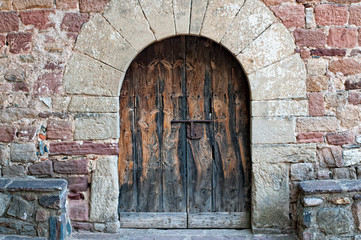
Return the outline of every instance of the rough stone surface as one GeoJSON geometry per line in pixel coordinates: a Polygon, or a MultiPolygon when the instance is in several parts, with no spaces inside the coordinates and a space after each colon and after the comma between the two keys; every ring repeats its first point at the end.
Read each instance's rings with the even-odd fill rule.
{"type": "Polygon", "coordinates": [[[151,30],[149,24],[144,15],[138,1],[136,0],[125,0],[123,1],[111,1],[108,7],[104,12],[104,16],[134,48],[138,50],[141,50],[155,40],[155,38],[151,30]],[[120,11],[123,14],[119,14],[120,11]]]}
{"type": "Polygon", "coordinates": [[[87,191],[88,187],[88,181],[87,177],[83,176],[81,177],[70,177],[68,180],[68,187],[69,191],[74,192],[78,192],[87,191]]]}
{"type": "Polygon", "coordinates": [[[25,172],[25,167],[20,165],[15,165],[13,166],[4,166],[2,169],[3,178],[4,177],[8,177],[12,178],[21,177],[25,177],[26,173],[25,172]]]}
{"type": "Polygon", "coordinates": [[[312,116],[323,116],[325,113],[324,99],[322,94],[320,93],[310,93],[309,98],[309,115],[312,116]]]}
{"type": "Polygon", "coordinates": [[[48,120],[47,127],[47,137],[48,139],[65,140],[70,140],[72,137],[72,127],[70,123],[71,122],[67,122],[55,120],[48,120]]]}
{"type": "Polygon", "coordinates": [[[5,145],[0,145],[0,165],[7,165],[8,161],[8,147],[4,146],[5,145]]]}
{"type": "Polygon", "coordinates": [[[119,153],[119,149],[118,144],[112,143],[100,143],[86,142],[82,143],[78,142],[61,142],[57,143],[55,142],[50,144],[50,155],[85,155],[89,154],[106,155],[118,155],[119,153]]]}
{"type": "Polygon", "coordinates": [[[261,1],[255,0],[250,0],[245,2],[244,6],[242,7],[240,11],[237,15],[227,31],[222,38],[221,43],[229,49],[233,53],[237,55],[251,42],[273,23],[276,22],[276,19],[272,13],[261,1]]]}
{"type": "Polygon", "coordinates": [[[68,66],[64,76],[64,84],[66,92],[72,94],[87,94],[92,95],[115,96],[119,96],[121,82],[123,77],[123,73],[108,66],[89,57],[79,53],[75,53],[68,66]]]}
{"type": "Polygon", "coordinates": [[[294,27],[304,27],[305,25],[305,10],[304,6],[300,5],[281,5],[277,6],[271,7],[271,9],[275,14],[276,16],[280,18],[284,25],[289,28],[294,27]]]}
{"type": "Polygon", "coordinates": [[[325,208],[319,210],[317,215],[317,219],[320,229],[327,234],[332,235],[336,235],[344,233],[348,233],[351,230],[352,226],[352,219],[350,218],[345,210],[340,208],[325,208]]]}
{"type": "Polygon", "coordinates": [[[32,46],[32,34],[30,33],[21,32],[17,32],[15,33],[9,33],[6,38],[6,40],[8,43],[10,47],[10,52],[14,54],[19,54],[23,53],[23,54],[27,53],[31,50],[32,46]]]}
{"type": "Polygon", "coordinates": [[[357,29],[337,28],[330,28],[328,37],[327,42],[328,45],[332,47],[349,48],[353,48],[356,46],[357,42],[357,29]]]}
{"type": "Polygon", "coordinates": [[[79,8],[81,12],[101,12],[109,1],[110,0],[79,0],[79,8]]]}
{"type": "Polygon", "coordinates": [[[349,90],[361,89],[361,81],[357,79],[347,79],[345,82],[345,87],[348,91],[349,90]]]}
{"type": "Polygon", "coordinates": [[[0,142],[4,142],[6,143],[11,142],[15,139],[16,129],[14,127],[10,127],[0,126],[0,142]]]}
{"type": "Polygon", "coordinates": [[[269,28],[265,31],[255,40],[240,53],[237,57],[242,64],[243,68],[249,74],[271,64],[281,60],[293,54],[294,53],[295,45],[289,33],[285,27],[281,23],[276,23],[269,28]]]}
{"type": "Polygon", "coordinates": [[[301,181],[306,180],[311,180],[315,179],[315,174],[314,165],[311,163],[297,163],[291,165],[291,180],[297,180],[301,181]]]}
{"type": "Polygon", "coordinates": [[[3,193],[0,192],[0,216],[3,216],[6,211],[8,205],[11,199],[11,196],[7,194],[3,193]]]}
{"type": "Polygon", "coordinates": [[[94,113],[117,113],[119,110],[119,99],[116,97],[84,97],[74,96],[71,100],[69,107],[69,111],[72,112],[83,112],[94,113]]]}
{"type": "Polygon", "coordinates": [[[97,14],[84,26],[80,34],[77,39],[76,49],[80,51],[114,67],[120,70],[125,71],[133,58],[134,58],[136,54],[136,50],[131,46],[121,37],[119,33],[115,31],[113,27],[99,14],[97,14]]]}
{"type": "Polygon", "coordinates": [[[344,162],[344,166],[351,166],[357,164],[361,162],[361,150],[359,149],[353,149],[349,150],[344,150],[343,153],[344,162]]]}
{"type": "Polygon", "coordinates": [[[357,224],[358,231],[359,230],[361,230],[361,201],[359,201],[355,202],[352,206],[352,210],[353,216],[357,224]]]}
{"type": "Polygon", "coordinates": [[[338,5],[332,4],[320,4],[315,7],[315,17],[317,25],[344,25],[347,21],[347,6],[338,5]]]}
{"type": "Polygon", "coordinates": [[[257,127],[253,130],[252,135],[252,144],[273,143],[291,143],[295,142],[295,123],[294,119],[274,118],[268,118],[254,117],[252,120],[252,125],[257,127]]]}
{"type": "Polygon", "coordinates": [[[314,76],[316,77],[321,76],[326,74],[327,69],[328,65],[328,61],[324,59],[319,59],[315,58],[317,59],[309,59],[307,62],[307,71],[308,75],[314,76]]]}
{"type": "Polygon", "coordinates": [[[53,7],[54,1],[52,0],[13,0],[13,5],[14,9],[19,10],[31,9],[36,8],[49,8],[53,7]]]}
{"type": "Polygon", "coordinates": [[[82,230],[89,231],[93,228],[93,224],[92,223],[80,222],[72,221],[72,227],[73,227],[78,230],[82,230]]]}
{"type": "Polygon", "coordinates": [[[38,192],[46,192],[59,191],[64,190],[65,187],[66,189],[67,183],[65,180],[61,179],[31,179],[31,181],[28,180],[30,179],[16,179],[11,183],[7,186],[7,190],[11,192],[25,191],[38,192]]]}
{"type": "Polygon", "coordinates": [[[1,1],[0,2],[0,10],[10,10],[12,6],[12,1],[10,0],[3,0],[1,1]]]}
{"type": "Polygon", "coordinates": [[[117,214],[118,197],[119,193],[117,166],[118,160],[118,156],[107,156],[105,157],[101,157],[97,160],[95,172],[93,173],[92,180],[91,190],[90,207],[90,220],[96,222],[105,222],[116,221],[118,217],[117,214]]]}
{"type": "Polygon", "coordinates": [[[79,201],[69,201],[69,215],[71,220],[78,221],[88,221],[89,212],[88,205],[87,203],[81,200],[79,201]]]}
{"type": "Polygon", "coordinates": [[[358,5],[352,5],[354,6],[350,6],[349,11],[350,14],[349,19],[349,23],[354,25],[359,26],[361,25],[361,7],[358,5]]]}
{"type": "Polygon", "coordinates": [[[46,208],[59,209],[61,208],[61,196],[59,195],[53,195],[51,196],[41,196],[39,199],[39,204],[46,208]]]}
{"type": "Polygon", "coordinates": [[[315,47],[324,47],[326,43],[326,37],[325,33],[321,30],[315,29],[303,29],[299,28],[294,31],[294,33],[295,41],[298,46],[315,47]]]}
{"type": "Polygon", "coordinates": [[[74,140],[78,140],[105,139],[112,138],[116,139],[119,138],[119,114],[98,114],[96,115],[84,115],[79,117],[75,119],[75,125],[74,140]]]}
{"type": "Polygon", "coordinates": [[[204,17],[205,12],[207,8],[208,2],[209,1],[192,1],[191,12],[190,30],[190,34],[199,34],[201,29],[204,17]]]}
{"type": "Polygon", "coordinates": [[[333,117],[301,117],[296,120],[296,127],[297,125],[296,131],[299,132],[332,132],[337,131],[338,127],[337,118],[333,117]]]}
{"type": "Polygon", "coordinates": [[[88,165],[88,160],[86,159],[82,159],[80,160],[59,161],[55,161],[54,164],[54,171],[58,173],[67,174],[87,174],[88,172],[87,163],[88,165]]]}
{"type": "Polygon", "coordinates": [[[49,15],[49,14],[53,14],[56,12],[49,10],[38,10],[36,11],[20,12],[20,18],[23,24],[28,25],[32,25],[40,30],[43,30],[50,27],[54,27],[54,24],[50,22],[49,15]]]}
{"type": "Polygon", "coordinates": [[[328,143],[334,145],[342,145],[349,144],[353,142],[353,137],[350,133],[346,131],[347,132],[331,133],[326,134],[326,138],[328,143]]]}
{"type": "Polygon", "coordinates": [[[336,60],[331,62],[329,69],[330,71],[335,73],[340,72],[347,76],[348,75],[352,75],[356,74],[361,73],[361,64],[353,59],[342,59],[340,60],[336,60]]]}
{"type": "Polygon", "coordinates": [[[323,180],[322,181],[318,180],[319,181],[305,181],[300,183],[300,188],[303,193],[307,195],[311,194],[315,194],[317,193],[321,194],[332,193],[341,193],[342,191],[342,189],[340,185],[336,182],[335,181],[323,180]]]}
{"type": "Polygon", "coordinates": [[[72,9],[76,9],[78,6],[78,0],[56,0],[56,5],[57,9],[66,10],[72,9]]]}
{"type": "Polygon", "coordinates": [[[342,148],[338,146],[330,146],[328,147],[324,147],[319,149],[318,152],[318,156],[320,163],[321,167],[343,167],[344,165],[343,157],[342,152],[342,148]]]}
{"type": "Polygon", "coordinates": [[[37,80],[34,87],[34,93],[41,96],[48,96],[53,94],[60,93],[62,88],[61,80],[62,76],[61,74],[53,73],[45,73],[41,75],[40,75],[37,80]]]}
{"type": "Polygon", "coordinates": [[[31,218],[34,213],[34,208],[30,203],[19,197],[14,196],[7,211],[7,214],[16,218],[23,220],[27,220],[31,218]]]}
{"type": "Polygon", "coordinates": [[[356,106],[352,105],[348,105],[345,107],[341,107],[337,109],[336,115],[341,121],[340,125],[346,128],[351,128],[355,126],[359,125],[359,124],[361,120],[361,109],[356,106]]]}
{"type": "Polygon", "coordinates": [[[0,15],[0,31],[1,33],[5,32],[18,31],[19,29],[19,19],[17,14],[15,13],[17,12],[1,12],[0,15]]]}
{"type": "Polygon", "coordinates": [[[306,91],[305,81],[306,77],[306,71],[302,60],[297,54],[288,58],[248,75],[249,80],[252,94],[252,100],[268,100],[272,99],[293,98],[300,98],[305,97],[306,91]],[[278,89],[278,91],[274,91],[274,89],[278,89]]]}
{"type": "Polygon", "coordinates": [[[349,93],[349,97],[348,99],[349,103],[356,105],[361,104],[361,93],[355,92],[351,92],[349,93]]]}
{"type": "Polygon", "coordinates": [[[191,13],[191,9],[192,1],[190,0],[174,0],[173,3],[174,13],[174,17],[176,33],[179,34],[187,34],[189,33],[189,29],[191,13]]]}
{"type": "Polygon", "coordinates": [[[306,207],[313,207],[321,205],[324,201],[322,198],[316,198],[310,197],[308,198],[304,198],[303,201],[303,205],[306,207]]]}
{"type": "Polygon", "coordinates": [[[322,133],[316,132],[313,132],[309,133],[299,133],[297,136],[297,141],[300,143],[311,143],[324,142],[324,134],[322,133]]]}
{"type": "Polygon", "coordinates": [[[66,13],[64,16],[63,21],[62,19],[61,29],[70,32],[76,32],[76,33],[80,32],[80,30],[83,24],[89,19],[89,15],[88,14],[72,13],[66,13]]]}
{"type": "Polygon", "coordinates": [[[303,100],[298,101],[288,100],[281,100],[277,101],[252,101],[252,116],[255,117],[279,116],[306,116],[308,111],[307,110],[307,101],[303,100]]]}
{"type": "Polygon", "coordinates": [[[205,36],[215,41],[215,42],[219,42],[226,31],[228,27],[235,17],[237,13],[238,13],[244,2],[243,0],[218,1],[214,0],[209,0],[206,12],[204,17],[203,24],[201,31],[201,35],[205,36]]]}
{"type": "Polygon", "coordinates": [[[16,162],[25,162],[23,163],[29,162],[33,162],[37,160],[36,149],[35,144],[31,143],[21,143],[23,144],[17,143],[13,143],[12,145],[11,143],[10,157],[11,161],[16,162]]]}
{"type": "Polygon", "coordinates": [[[53,168],[52,163],[50,160],[46,160],[46,161],[39,163],[34,164],[30,166],[29,167],[28,169],[30,174],[33,175],[44,175],[53,176],[53,168]]]}

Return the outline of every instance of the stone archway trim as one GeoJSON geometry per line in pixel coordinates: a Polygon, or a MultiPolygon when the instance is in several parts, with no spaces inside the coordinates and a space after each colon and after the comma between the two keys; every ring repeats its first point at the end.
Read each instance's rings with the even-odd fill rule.
{"type": "MultiPolygon", "coordinates": [[[[179,34],[190,34],[209,38],[224,46],[237,58],[247,74],[251,92],[252,115],[252,158],[254,182],[252,188],[252,225],[253,229],[264,228],[282,228],[289,223],[289,196],[287,155],[287,151],[293,151],[295,157],[311,159],[315,157],[315,145],[296,145],[303,151],[294,151],[296,140],[296,130],[295,116],[306,116],[308,111],[305,82],[306,72],[304,64],[299,55],[294,53],[295,45],[292,37],[286,29],[260,0],[221,0],[198,1],[186,0],[112,0],[103,14],[97,14],[83,27],[76,43],[75,52],[66,68],[64,79],[65,92],[71,96],[69,111],[77,113],[81,109],[85,114],[75,114],[75,132],[76,140],[102,140],[114,142],[118,141],[119,135],[118,97],[126,70],[136,55],[149,45],[155,41],[179,34]],[[270,154],[262,156],[260,149],[270,154]],[[106,103],[111,103],[116,109],[108,107],[106,103]],[[272,174],[266,174],[267,169],[271,170],[272,174]],[[278,200],[282,198],[282,205],[278,200]]],[[[117,205],[117,189],[112,194],[113,204],[117,205]]],[[[104,218],[92,218],[93,221],[104,222],[112,220],[104,218]]],[[[105,199],[110,193],[103,193],[105,199]]]]}

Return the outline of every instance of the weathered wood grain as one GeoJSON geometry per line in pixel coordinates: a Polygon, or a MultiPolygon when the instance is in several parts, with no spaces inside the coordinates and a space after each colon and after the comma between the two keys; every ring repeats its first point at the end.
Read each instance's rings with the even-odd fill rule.
{"type": "Polygon", "coordinates": [[[250,216],[249,212],[230,212],[232,213],[224,212],[219,212],[215,213],[188,213],[188,228],[234,228],[238,229],[245,228],[250,228],[250,216]]]}
{"type": "Polygon", "coordinates": [[[164,212],[162,213],[146,213],[121,213],[119,218],[120,222],[120,227],[125,228],[187,228],[187,213],[164,212]]]}

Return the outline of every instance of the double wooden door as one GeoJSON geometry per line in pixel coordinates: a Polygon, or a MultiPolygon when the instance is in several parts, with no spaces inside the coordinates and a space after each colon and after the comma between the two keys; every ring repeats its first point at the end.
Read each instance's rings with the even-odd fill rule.
{"type": "Polygon", "coordinates": [[[249,92],[246,79],[240,66],[231,54],[222,47],[207,39],[188,36],[180,36],[158,42],[145,49],[133,62],[127,71],[121,92],[120,101],[121,132],[120,137],[119,175],[120,182],[119,216],[122,227],[139,228],[248,228],[250,207],[250,155],[249,92]]]}

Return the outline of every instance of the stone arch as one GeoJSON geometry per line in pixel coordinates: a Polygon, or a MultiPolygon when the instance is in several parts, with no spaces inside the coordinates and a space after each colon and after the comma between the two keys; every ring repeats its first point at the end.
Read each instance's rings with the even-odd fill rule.
{"type": "MultiPolygon", "coordinates": [[[[97,104],[100,110],[86,116],[87,120],[75,119],[75,140],[103,140],[116,142],[119,137],[119,119],[117,105],[123,78],[128,67],[137,54],[155,41],[181,34],[188,34],[209,38],[225,47],[238,59],[248,78],[251,94],[251,115],[252,121],[251,138],[253,175],[252,196],[252,229],[272,228],[283,229],[290,225],[289,212],[289,195],[288,164],[275,164],[281,158],[287,156],[282,149],[286,145],[296,143],[295,122],[294,116],[307,115],[306,86],[306,72],[304,64],[299,55],[294,53],[295,45],[292,37],[287,30],[264,4],[261,0],[227,0],[217,1],[213,0],[203,1],[181,0],[112,0],[103,13],[94,15],[90,21],[84,25],[76,43],[74,53],[65,71],[64,80],[65,92],[71,96],[70,108],[80,103],[84,105],[97,104]]],[[[78,112],[87,111],[85,106],[82,111],[74,107],[69,111],[78,112]]],[[[97,221],[96,217],[91,217],[92,221],[97,221]]]]}

